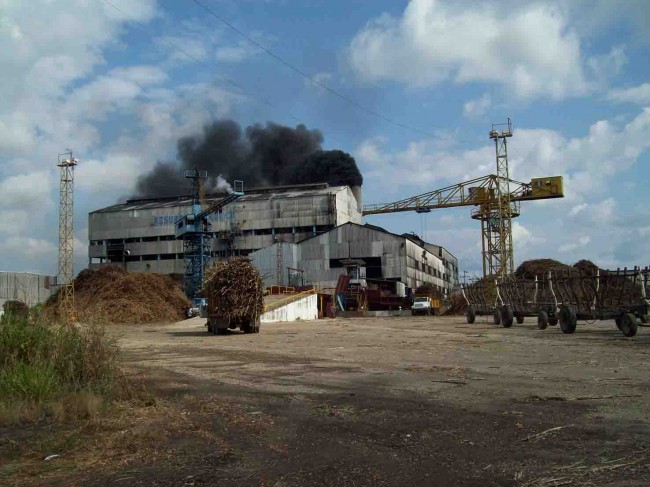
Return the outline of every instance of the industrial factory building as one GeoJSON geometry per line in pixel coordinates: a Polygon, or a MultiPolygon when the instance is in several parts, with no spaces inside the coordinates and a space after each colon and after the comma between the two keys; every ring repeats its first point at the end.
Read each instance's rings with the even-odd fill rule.
{"type": "Polygon", "coordinates": [[[320,288],[335,287],[340,274],[352,272],[359,273],[353,277],[369,281],[397,281],[414,290],[426,282],[432,284],[444,294],[449,293],[458,281],[458,267],[456,258],[443,248],[416,240],[410,235],[396,235],[374,225],[362,225],[350,222],[332,229],[322,234],[308,238],[298,243],[277,243],[270,247],[253,253],[249,256],[264,278],[266,286],[277,283],[289,285],[313,284],[320,288]]]}
{"type": "MultiPolygon", "coordinates": [[[[230,256],[250,256],[262,272],[266,284],[288,284],[307,283],[325,287],[335,286],[339,275],[348,271],[351,265],[358,267],[360,278],[396,281],[414,289],[425,283],[431,283],[444,293],[449,293],[458,284],[458,264],[456,258],[442,247],[424,242],[414,235],[397,235],[376,226],[362,224],[360,188],[313,184],[307,185],[249,189],[239,198],[209,218],[214,237],[211,241],[213,258],[230,256]]],[[[89,213],[89,264],[92,269],[108,263],[123,265],[130,271],[146,271],[181,275],[184,269],[183,242],[175,238],[175,224],[180,217],[191,212],[191,197],[169,197],[152,199],[135,199],[89,213]]],[[[206,197],[206,205],[218,201],[224,195],[214,195],[206,197]]]]}
{"type": "MultiPolygon", "coordinates": [[[[224,208],[222,212],[211,215],[209,219],[215,237],[212,241],[212,255],[217,258],[233,255],[247,255],[254,251],[273,245],[275,241],[297,242],[332,229],[347,222],[362,223],[360,189],[346,186],[330,186],[326,184],[311,184],[286,187],[247,189],[246,194],[224,208]]],[[[182,274],[184,269],[183,242],[175,239],[175,222],[182,216],[191,212],[191,197],[171,197],[163,198],[131,200],[89,213],[89,268],[96,268],[107,263],[123,264],[129,271],[147,271],[171,274],[182,274]]],[[[217,201],[222,195],[209,195],[206,199],[207,205],[217,201]]]]}

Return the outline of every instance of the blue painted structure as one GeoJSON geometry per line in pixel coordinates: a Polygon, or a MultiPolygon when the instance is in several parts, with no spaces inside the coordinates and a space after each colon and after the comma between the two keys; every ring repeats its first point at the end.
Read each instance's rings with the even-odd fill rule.
{"type": "Polygon", "coordinates": [[[243,181],[234,181],[234,190],[229,192],[226,197],[202,210],[200,194],[202,181],[207,178],[207,171],[195,169],[184,172],[186,177],[192,181],[193,191],[192,212],[177,219],[175,227],[175,238],[183,240],[184,270],[184,286],[185,292],[190,299],[196,299],[202,287],[206,267],[211,264],[211,245],[212,233],[209,226],[208,217],[213,214],[220,211],[227,205],[243,195],[243,181]]]}

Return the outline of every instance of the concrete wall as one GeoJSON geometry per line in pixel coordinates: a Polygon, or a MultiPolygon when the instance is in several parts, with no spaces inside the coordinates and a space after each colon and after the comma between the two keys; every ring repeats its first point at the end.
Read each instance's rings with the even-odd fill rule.
{"type": "Polygon", "coordinates": [[[29,306],[33,306],[40,303],[44,303],[55,291],[56,278],[54,277],[30,273],[0,272],[0,312],[4,303],[9,300],[19,300],[25,303],[29,306]]]}
{"type": "Polygon", "coordinates": [[[309,320],[314,320],[318,319],[318,312],[317,295],[313,294],[305,297],[274,310],[264,313],[261,317],[261,322],[265,323],[274,322],[295,321],[299,319],[304,321],[309,320]]]}

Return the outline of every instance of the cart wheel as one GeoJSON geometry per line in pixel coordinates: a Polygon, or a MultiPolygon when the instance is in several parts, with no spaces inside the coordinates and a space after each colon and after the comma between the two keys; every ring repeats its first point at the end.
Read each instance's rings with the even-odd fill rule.
{"type": "Polygon", "coordinates": [[[619,316],[615,318],[615,322],[618,329],[621,330],[622,321],[622,317],[620,316],[619,316]]]}
{"type": "Polygon", "coordinates": [[[577,325],[577,320],[575,312],[571,307],[563,305],[560,308],[558,316],[560,325],[562,332],[566,334],[570,334],[574,333],[577,325]]]}
{"type": "Polygon", "coordinates": [[[632,337],[636,334],[637,330],[637,326],[638,326],[636,317],[630,313],[625,313],[621,318],[621,324],[619,328],[626,337],[632,337]]]}
{"type": "Polygon", "coordinates": [[[518,316],[516,317],[516,321],[519,325],[520,324],[524,323],[524,316],[518,316]]]}
{"type": "Polygon", "coordinates": [[[554,317],[549,317],[548,322],[549,325],[552,326],[556,326],[558,323],[558,317],[556,316],[552,316],[554,317]]]}
{"type": "Polygon", "coordinates": [[[475,322],[476,314],[474,306],[470,305],[467,309],[466,317],[467,321],[468,324],[472,324],[475,322]]]}
{"type": "Polygon", "coordinates": [[[510,328],[512,325],[514,320],[514,316],[512,308],[508,305],[506,305],[502,307],[501,312],[501,318],[502,326],[505,328],[510,328]]]}
{"type": "Polygon", "coordinates": [[[549,322],[548,314],[544,311],[540,311],[538,315],[538,318],[537,323],[538,329],[542,330],[546,329],[549,322]]]}
{"type": "Polygon", "coordinates": [[[493,318],[494,324],[495,325],[497,326],[501,324],[501,315],[499,310],[495,310],[493,314],[493,318]]]}
{"type": "Polygon", "coordinates": [[[640,321],[644,324],[646,324],[648,323],[648,319],[647,315],[643,314],[640,314],[639,317],[640,321]]]}
{"type": "Polygon", "coordinates": [[[210,320],[208,319],[206,324],[208,333],[213,333],[213,328],[210,320]]]}

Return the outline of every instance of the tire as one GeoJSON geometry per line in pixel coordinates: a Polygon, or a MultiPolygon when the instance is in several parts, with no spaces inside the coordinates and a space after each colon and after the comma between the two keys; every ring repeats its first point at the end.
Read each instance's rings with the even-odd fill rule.
{"type": "Polygon", "coordinates": [[[512,325],[514,320],[514,316],[512,308],[508,305],[504,305],[501,310],[501,323],[504,328],[510,328],[512,325]]]}
{"type": "Polygon", "coordinates": [[[575,332],[577,324],[577,320],[575,312],[571,307],[563,305],[560,308],[558,316],[559,320],[560,327],[563,333],[567,334],[571,334],[575,332]]]}
{"type": "Polygon", "coordinates": [[[621,324],[619,328],[623,334],[627,337],[632,337],[636,335],[638,327],[637,319],[633,314],[629,313],[625,313],[621,318],[621,324]]]}
{"type": "Polygon", "coordinates": [[[540,311],[538,315],[537,324],[538,329],[542,330],[546,329],[549,322],[548,314],[544,311],[540,311]]]}
{"type": "Polygon", "coordinates": [[[558,320],[559,321],[557,316],[553,316],[548,318],[548,324],[551,326],[555,326],[558,324],[558,320]]]}
{"type": "Polygon", "coordinates": [[[241,332],[242,331],[247,334],[252,333],[253,331],[252,326],[249,324],[244,324],[240,325],[241,332]]]}
{"type": "Polygon", "coordinates": [[[213,333],[213,328],[210,320],[208,319],[206,324],[208,333],[213,333]]]}
{"type": "Polygon", "coordinates": [[[467,321],[468,324],[472,324],[475,322],[476,316],[475,308],[474,307],[470,305],[467,309],[466,317],[467,321]]]}
{"type": "Polygon", "coordinates": [[[640,314],[639,317],[641,323],[646,324],[648,323],[648,316],[644,314],[640,314]]]}
{"type": "Polygon", "coordinates": [[[618,329],[622,331],[621,329],[622,323],[622,316],[621,318],[620,316],[615,318],[615,322],[618,329]]]}
{"type": "Polygon", "coordinates": [[[524,322],[524,316],[517,316],[516,319],[517,324],[523,324],[524,322]]]}
{"type": "Polygon", "coordinates": [[[495,310],[493,314],[493,321],[495,326],[499,326],[501,323],[501,314],[499,310],[495,310]]]}

